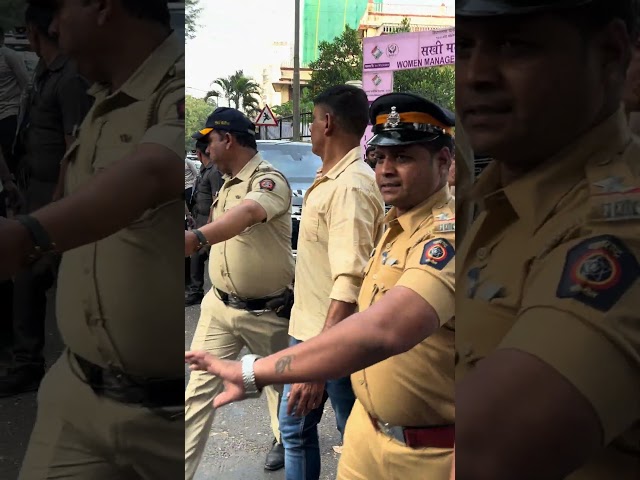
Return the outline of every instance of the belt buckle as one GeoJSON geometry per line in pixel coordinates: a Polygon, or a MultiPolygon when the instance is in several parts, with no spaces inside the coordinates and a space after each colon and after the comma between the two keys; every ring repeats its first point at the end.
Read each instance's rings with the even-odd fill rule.
{"type": "Polygon", "coordinates": [[[390,437],[396,440],[406,446],[406,442],[404,436],[404,429],[401,427],[393,426],[388,423],[377,420],[376,422],[379,427],[381,432],[390,437]]]}

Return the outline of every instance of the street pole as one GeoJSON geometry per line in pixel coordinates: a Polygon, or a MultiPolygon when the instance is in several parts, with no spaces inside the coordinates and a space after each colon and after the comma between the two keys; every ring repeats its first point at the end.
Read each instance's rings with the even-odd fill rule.
{"type": "Polygon", "coordinates": [[[294,0],[295,4],[294,10],[295,18],[294,57],[293,88],[292,96],[293,110],[293,141],[300,141],[300,61],[299,57],[300,31],[300,0],[294,0]]]}

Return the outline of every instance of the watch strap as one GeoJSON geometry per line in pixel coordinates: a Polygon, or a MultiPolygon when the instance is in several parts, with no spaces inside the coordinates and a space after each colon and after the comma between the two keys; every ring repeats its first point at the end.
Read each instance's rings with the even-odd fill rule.
{"type": "Polygon", "coordinates": [[[209,245],[208,241],[202,232],[198,229],[193,229],[192,231],[196,236],[199,242],[198,250],[199,250],[209,245]]]}
{"type": "Polygon", "coordinates": [[[49,235],[37,219],[29,215],[19,215],[14,218],[17,221],[26,228],[34,244],[35,251],[36,255],[42,255],[46,253],[54,251],[56,247],[55,243],[52,242],[49,235]]]}

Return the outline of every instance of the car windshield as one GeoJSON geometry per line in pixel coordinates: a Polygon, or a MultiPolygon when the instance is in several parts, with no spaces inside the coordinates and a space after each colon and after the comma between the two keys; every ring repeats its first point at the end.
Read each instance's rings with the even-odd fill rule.
{"type": "Polygon", "coordinates": [[[291,182],[307,183],[311,185],[315,178],[317,170],[321,167],[322,163],[320,158],[312,153],[310,144],[306,145],[302,144],[269,144],[258,142],[258,148],[263,158],[284,174],[287,179],[291,182]]]}

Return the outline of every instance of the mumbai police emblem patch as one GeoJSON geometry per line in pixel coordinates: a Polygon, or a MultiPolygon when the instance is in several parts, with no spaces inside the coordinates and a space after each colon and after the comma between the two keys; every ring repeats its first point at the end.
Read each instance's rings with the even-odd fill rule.
{"type": "Polygon", "coordinates": [[[273,180],[269,179],[264,179],[260,181],[259,186],[262,190],[273,191],[275,187],[275,183],[273,180]]]}
{"type": "Polygon", "coordinates": [[[440,238],[429,241],[425,244],[420,263],[423,265],[427,265],[438,270],[442,270],[451,260],[455,254],[455,249],[447,239],[440,238]]]}
{"type": "Polygon", "coordinates": [[[584,241],[573,247],[568,253],[562,275],[556,294],[560,298],[572,298],[591,307],[604,312],[610,310],[619,300],[638,277],[640,271],[640,267],[636,258],[618,238],[608,235],[602,235],[584,241]]]}

